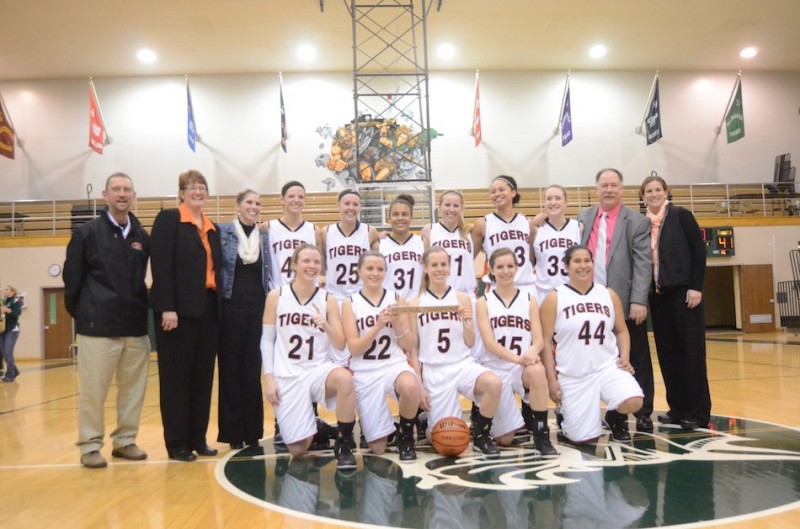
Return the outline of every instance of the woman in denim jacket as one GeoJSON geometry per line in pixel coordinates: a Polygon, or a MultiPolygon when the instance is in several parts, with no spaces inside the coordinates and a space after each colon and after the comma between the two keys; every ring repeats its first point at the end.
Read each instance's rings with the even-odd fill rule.
{"type": "Polygon", "coordinates": [[[268,235],[259,229],[259,220],[261,201],[258,193],[248,188],[237,196],[237,218],[231,222],[218,225],[223,255],[222,294],[222,313],[219,352],[219,406],[218,421],[219,429],[218,442],[228,442],[233,449],[243,448],[244,444],[257,445],[259,439],[263,437],[264,412],[261,385],[261,361],[260,344],[263,312],[266,296],[269,290],[270,265],[268,235]]]}

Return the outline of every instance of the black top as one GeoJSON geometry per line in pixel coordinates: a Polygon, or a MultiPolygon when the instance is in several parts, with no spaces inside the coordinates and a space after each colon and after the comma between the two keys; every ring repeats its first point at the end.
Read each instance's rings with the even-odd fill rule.
{"type": "Polygon", "coordinates": [[[122,237],[119,229],[105,213],[75,229],[67,248],[63,272],[65,288],[65,307],[75,320],[76,332],[83,335],[109,337],[140,336],[147,334],[147,291],[145,280],[150,249],[150,237],[133,214],[129,214],[131,228],[127,238],[122,237]]]}
{"type": "Polygon", "coordinates": [[[704,284],[704,277],[706,265],[706,252],[699,226],[691,212],[681,207],[669,204],[661,226],[658,244],[659,265],[658,282],[662,288],[676,287],[680,286],[702,292],[704,284]]]}

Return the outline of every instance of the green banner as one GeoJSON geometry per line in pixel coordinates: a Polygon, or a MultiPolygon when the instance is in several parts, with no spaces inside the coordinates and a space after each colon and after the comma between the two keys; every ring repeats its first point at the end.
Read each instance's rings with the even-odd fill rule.
{"type": "Polygon", "coordinates": [[[732,143],[739,140],[745,136],[745,132],[743,112],[741,80],[739,79],[735,97],[731,106],[725,117],[727,143],[732,143]]]}

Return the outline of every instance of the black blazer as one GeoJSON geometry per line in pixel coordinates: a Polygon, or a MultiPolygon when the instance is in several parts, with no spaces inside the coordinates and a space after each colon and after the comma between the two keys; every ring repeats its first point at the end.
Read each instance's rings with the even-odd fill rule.
{"type": "MultiPolygon", "coordinates": [[[[156,313],[175,311],[181,317],[199,317],[203,315],[206,296],[206,253],[195,224],[181,222],[179,209],[168,209],[160,212],[154,221],[151,237],[151,266],[153,281],[151,291],[151,305],[156,313]]],[[[222,255],[219,235],[219,231],[210,231],[208,235],[214,266],[218,296],[222,285],[222,255]]]]}
{"type": "Polygon", "coordinates": [[[702,292],[704,285],[704,277],[706,266],[706,251],[699,225],[691,212],[681,207],[669,204],[660,228],[658,245],[659,259],[659,285],[664,288],[681,286],[702,292]]]}

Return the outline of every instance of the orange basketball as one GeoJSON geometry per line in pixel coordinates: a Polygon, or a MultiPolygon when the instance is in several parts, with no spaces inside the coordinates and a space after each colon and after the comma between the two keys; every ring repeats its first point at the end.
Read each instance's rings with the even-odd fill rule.
{"type": "Polygon", "coordinates": [[[469,446],[471,438],[469,427],[462,419],[455,417],[446,417],[437,422],[432,429],[431,438],[432,445],[437,452],[445,456],[455,456],[464,452],[469,446]]]}

